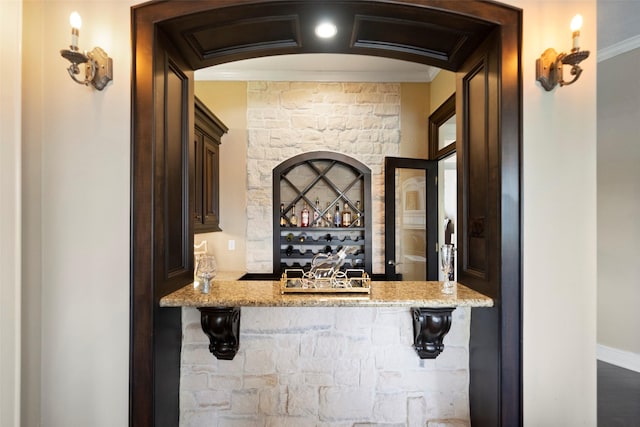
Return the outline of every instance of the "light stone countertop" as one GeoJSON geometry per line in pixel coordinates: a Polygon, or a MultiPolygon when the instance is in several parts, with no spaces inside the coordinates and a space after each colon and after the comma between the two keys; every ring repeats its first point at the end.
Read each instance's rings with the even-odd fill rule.
{"type": "Polygon", "coordinates": [[[470,307],[493,307],[492,299],[461,284],[456,283],[456,292],[451,295],[443,294],[440,289],[443,282],[415,281],[371,281],[371,293],[281,293],[280,281],[264,280],[233,280],[235,276],[221,273],[212,281],[210,294],[202,294],[190,284],[160,299],[161,307],[336,307],[426,307],[430,308],[463,306],[470,307]]]}

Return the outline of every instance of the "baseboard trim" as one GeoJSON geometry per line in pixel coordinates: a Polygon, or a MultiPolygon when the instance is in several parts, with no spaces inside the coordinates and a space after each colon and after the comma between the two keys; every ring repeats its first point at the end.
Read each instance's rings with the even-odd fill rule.
{"type": "Polygon", "coordinates": [[[604,362],[640,373],[640,354],[635,353],[614,348],[599,344],[597,346],[597,359],[604,362]]]}

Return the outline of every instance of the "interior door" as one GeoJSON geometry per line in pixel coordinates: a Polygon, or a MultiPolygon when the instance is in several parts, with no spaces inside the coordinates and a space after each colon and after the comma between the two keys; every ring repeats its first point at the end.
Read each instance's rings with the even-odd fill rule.
{"type": "Polygon", "coordinates": [[[385,272],[386,280],[437,280],[438,271],[437,238],[438,189],[437,185],[438,167],[437,161],[417,159],[386,157],[385,162],[385,272]]]}
{"type": "Polygon", "coordinates": [[[518,134],[508,125],[520,112],[517,105],[502,101],[501,92],[522,90],[519,86],[504,85],[505,74],[519,72],[511,56],[501,56],[500,31],[495,31],[464,63],[458,71],[456,89],[458,197],[457,264],[458,281],[468,287],[494,298],[496,302],[492,308],[473,309],[469,344],[470,360],[470,413],[475,427],[514,426],[522,425],[521,316],[521,296],[519,263],[520,251],[519,220],[519,165],[520,159],[517,146],[518,134]]]}

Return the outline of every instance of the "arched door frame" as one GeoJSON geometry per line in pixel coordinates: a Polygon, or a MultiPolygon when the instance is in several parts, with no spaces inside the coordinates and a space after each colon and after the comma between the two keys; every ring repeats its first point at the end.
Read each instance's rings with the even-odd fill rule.
{"type": "MultiPolygon", "coordinates": [[[[132,100],[131,191],[131,255],[130,414],[130,425],[140,426],[163,425],[155,414],[158,406],[156,393],[162,380],[159,376],[157,360],[164,355],[154,353],[153,342],[164,326],[155,317],[159,296],[154,291],[154,254],[151,247],[154,243],[154,181],[157,175],[153,158],[154,126],[154,49],[156,45],[158,24],[178,17],[201,12],[208,12],[232,5],[246,5],[260,3],[253,0],[203,0],[199,1],[175,1],[146,3],[132,8],[132,100]]],[[[520,9],[488,1],[407,0],[396,2],[378,0],[372,2],[429,8],[469,16],[492,23],[499,27],[500,61],[499,89],[500,93],[499,119],[500,195],[500,287],[495,309],[499,310],[500,340],[499,346],[500,365],[497,400],[499,425],[522,425],[522,337],[521,210],[521,160],[522,108],[521,53],[522,17],[520,9]]],[[[176,396],[179,390],[166,390],[176,396]]]]}

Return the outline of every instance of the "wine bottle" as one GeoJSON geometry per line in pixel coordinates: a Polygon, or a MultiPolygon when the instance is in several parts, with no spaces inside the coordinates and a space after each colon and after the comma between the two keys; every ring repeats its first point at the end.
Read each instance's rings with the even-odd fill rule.
{"type": "Polygon", "coordinates": [[[280,226],[282,227],[286,227],[287,223],[287,221],[285,215],[285,208],[284,203],[281,203],[280,206],[280,226]]]}
{"type": "Polygon", "coordinates": [[[352,215],[351,211],[347,202],[344,203],[344,208],[342,214],[342,227],[350,227],[351,225],[352,215]]]}
{"type": "Polygon", "coordinates": [[[289,245],[286,249],[285,253],[287,257],[291,256],[293,253],[293,246],[289,245]]]}
{"type": "Polygon", "coordinates": [[[301,212],[301,227],[309,227],[309,212],[306,201],[303,205],[303,208],[301,212]]]}
{"type": "Polygon", "coordinates": [[[335,213],[334,212],[333,223],[334,227],[340,227],[341,223],[341,217],[339,209],[339,204],[336,204],[335,213]]]}
{"type": "Polygon", "coordinates": [[[359,199],[357,202],[356,200],[356,211],[357,209],[356,215],[355,226],[358,227],[362,227],[363,225],[362,214],[361,207],[359,199]]]}
{"type": "Polygon", "coordinates": [[[286,236],[286,241],[288,242],[292,242],[294,238],[294,237],[293,233],[288,233],[286,236]]]}
{"type": "Polygon", "coordinates": [[[333,221],[333,217],[331,212],[330,211],[330,204],[328,201],[327,204],[325,215],[326,227],[331,227],[333,221]]]}
{"type": "Polygon", "coordinates": [[[292,207],[292,212],[290,220],[290,223],[292,227],[297,227],[297,218],[295,210],[295,203],[292,207]]]}
{"type": "Polygon", "coordinates": [[[315,227],[319,227],[320,225],[320,212],[319,199],[320,198],[316,197],[315,204],[315,208],[313,214],[313,226],[315,227]]]}
{"type": "Polygon", "coordinates": [[[324,254],[318,254],[312,258],[310,272],[314,278],[326,277],[330,277],[340,270],[346,261],[347,256],[355,252],[356,248],[352,247],[343,247],[335,254],[330,255],[324,254]]]}

